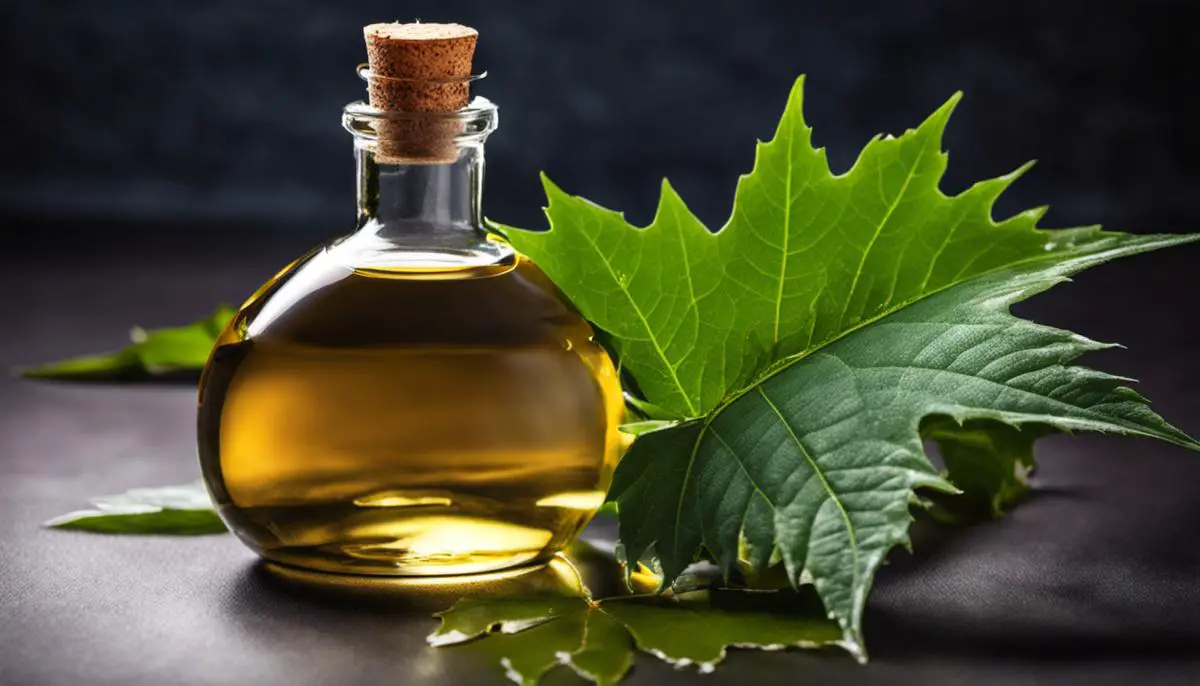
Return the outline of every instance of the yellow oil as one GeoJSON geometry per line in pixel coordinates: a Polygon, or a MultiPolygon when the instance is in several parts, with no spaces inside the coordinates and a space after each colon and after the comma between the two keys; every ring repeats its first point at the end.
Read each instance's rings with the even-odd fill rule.
{"type": "Polygon", "coordinates": [[[284,271],[252,297],[222,337],[202,378],[198,430],[202,467],[221,514],[240,538],[268,560],[323,571],[406,576],[477,574],[547,561],[574,538],[601,503],[622,445],[617,430],[623,407],[615,369],[588,326],[533,264],[519,256],[483,267],[369,268],[348,264],[323,250],[284,271]]]}

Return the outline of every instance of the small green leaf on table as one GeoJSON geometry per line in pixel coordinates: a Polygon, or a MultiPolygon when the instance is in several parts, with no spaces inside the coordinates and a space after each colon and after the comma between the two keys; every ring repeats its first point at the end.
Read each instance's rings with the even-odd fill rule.
{"type": "Polygon", "coordinates": [[[214,509],[203,483],[198,481],[188,485],[133,489],[122,494],[92,499],[93,509],[72,512],[45,522],[46,527],[87,531],[101,533],[194,535],[224,533],[226,528],[214,509]]]}
{"type": "Polygon", "coordinates": [[[217,339],[237,311],[225,306],[219,306],[212,314],[201,320],[184,326],[147,330],[135,326],[130,333],[131,344],[116,352],[94,355],[86,355],[21,370],[23,376],[31,378],[74,380],[95,380],[129,378],[187,372],[197,372],[202,369],[217,339]]]}

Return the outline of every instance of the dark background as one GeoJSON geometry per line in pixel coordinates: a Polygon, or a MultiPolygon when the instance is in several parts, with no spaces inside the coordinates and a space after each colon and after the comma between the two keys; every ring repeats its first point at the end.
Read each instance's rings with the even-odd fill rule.
{"type": "MultiPolygon", "coordinates": [[[[488,145],[487,215],[510,224],[541,226],[539,169],[567,188],[646,222],[666,175],[706,223],[718,227],[728,215],[736,175],[751,168],[754,138],[769,138],[794,77],[808,73],[806,112],[836,169],[846,169],[870,135],[913,127],[956,90],[966,91],[945,140],[952,153],[945,191],[1003,173],[1036,156],[1042,162],[1000,201],[999,215],[1050,202],[1047,226],[1101,223],[1120,230],[1176,232],[1200,230],[1196,37],[1200,2],[1007,0],[871,2],[332,2],[6,0],[0,7],[0,90],[5,98],[0,170],[0,362],[3,369],[122,346],[131,326],[190,322],[221,301],[235,303],[311,244],[353,228],[352,142],[339,125],[340,108],[364,93],[353,67],[365,58],[360,25],[394,19],[461,21],[482,31],[476,66],[491,73],[477,90],[501,105],[502,127],[488,145]]],[[[138,685],[501,684],[499,668],[425,646],[429,612],[398,612],[379,603],[325,602],[270,581],[234,537],[108,537],[38,528],[45,519],[82,507],[89,496],[195,479],[195,390],[187,386],[35,383],[0,374],[0,684],[138,685]]],[[[871,665],[805,651],[730,654],[729,666],[702,678],[641,655],[628,684],[1077,684],[1200,683],[1200,456],[1156,441],[1092,435],[1042,440],[1034,496],[1002,521],[959,530],[919,530],[913,556],[897,550],[879,576],[864,617],[871,665]]],[[[1129,347],[1088,356],[1092,365],[1141,380],[1138,389],[1184,431],[1200,436],[1200,332],[1196,302],[1200,243],[1099,268],[1018,308],[1022,315],[1129,347]]],[[[546,685],[576,683],[561,672],[546,685]]]]}
{"type": "MultiPolygon", "coordinates": [[[[475,66],[490,76],[475,89],[501,106],[502,127],[490,142],[485,213],[499,221],[532,227],[542,225],[540,169],[569,190],[648,222],[662,177],[669,177],[701,218],[715,228],[727,218],[736,176],[752,167],[754,138],[770,138],[793,78],[807,73],[806,113],[836,169],[846,169],[870,135],[913,127],[958,89],[966,92],[945,140],[953,156],[945,188],[952,191],[1037,158],[1041,164],[1000,203],[1003,213],[1050,202],[1047,226],[1098,222],[1125,230],[1181,231],[1200,226],[1195,194],[1200,173],[1190,157],[1200,148],[1194,29],[1200,22],[1200,4],[1189,0],[1108,2],[1022,0],[834,2],[743,0],[736,2],[611,2],[415,0],[404,2],[59,0],[7,2],[0,12],[0,59],[6,114],[0,209],[6,219],[55,222],[55,251],[65,233],[87,248],[138,239],[196,245],[197,238],[179,227],[202,228],[209,239],[274,233],[300,246],[353,228],[352,141],[339,125],[340,107],[365,93],[353,67],[365,59],[360,26],[400,18],[466,22],[482,32],[475,66]]],[[[45,232],[25,232],[23,240],[45,239],[45,232]]]]}

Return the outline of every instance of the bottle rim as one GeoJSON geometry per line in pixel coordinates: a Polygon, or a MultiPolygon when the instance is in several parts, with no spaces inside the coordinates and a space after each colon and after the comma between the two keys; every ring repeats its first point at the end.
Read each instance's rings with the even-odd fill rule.
{"type": "Polygon", "coordinates": [[[454,139],[462,141],[476,140],[485,137],[498,127],[498,107],[485,97],[476,96],[464,108],[449,112],[419,112],[384,110],[374,107],[363,101],[356,101],[348,104],[343,108],[342,123],[344,128],[358,139],[369,140],[379,140],[378,126],[381,122],[422,121],[456,123],[453,128],[457,130],[454,139]]]}

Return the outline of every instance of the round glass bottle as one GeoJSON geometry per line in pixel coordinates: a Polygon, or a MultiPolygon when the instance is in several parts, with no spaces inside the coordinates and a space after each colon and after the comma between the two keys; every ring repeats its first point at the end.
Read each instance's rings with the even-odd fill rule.
{"type": "Polygon", "coordinates": [[[619,455],[622,402],[615,369],[590,329],[538,268],[482,227],[483,141],[497,126],[497,107],[477,97],[465,109],[451,113],[402,114],[355,103],[346,107],[342,121],[355,138],[359,222],[355,233],[330,242],[289,265],[250,298],[219,340],[201,380],[198,426],[200,460],[208,488],[225,522],[246,544],[268,560],[311,569],[364,574],[415,576],[483,573],[548,560],[580,531],[601,503],[619,455]],[[452,161],[407,163],[378,154],[391,131],[454,130],[452,161]]]}

